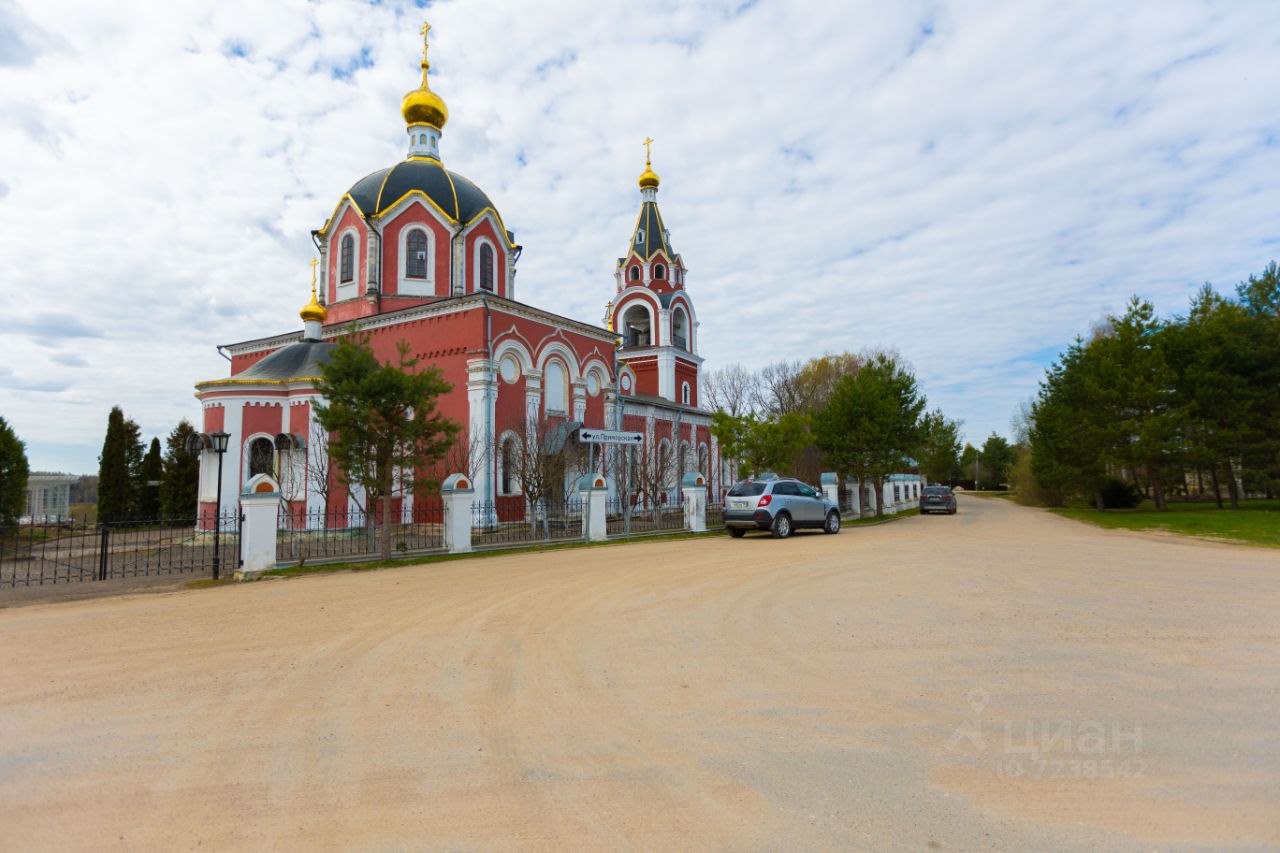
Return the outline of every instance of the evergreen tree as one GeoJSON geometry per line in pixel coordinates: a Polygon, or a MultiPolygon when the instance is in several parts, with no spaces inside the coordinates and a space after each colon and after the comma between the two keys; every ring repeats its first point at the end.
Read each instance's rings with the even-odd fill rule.
{"type": "Polygon", "coordinates": [[[959,438],[959,422],[947,419],[939,408],[924,415],[921,424],[922,439],[917,456],[921,473],[931,482],[941,482],[951,480],[960,463],[961,442],[959,438]]]}
{"type": "Polygon", "coordinates": [[[143,456],[139,428],[132,420],[126,419],[120,407],[113,407],[109,415],[107,430],[99,460],[99,484],[98,519],[102,522],[114,522],[133,519],[138,508],[138,490],[136,486],[143,456]]]}
{"type": "Polygon", "coordinates": [[[986,440],[980,452],[982,482],[977,488],[994,490],[999,489],[1006,483],[1009,471],[1013,463],[1013,451],[1007,440],[993,431],[986,440]]]}
{"type": "Polygon", "coordinates": [[[160,513],[163,518],[176,520],[194,518],[197,512],[200,457],[188,451],[188,438],[196,433],[194,427],[184,418],[167,437],[160,480],[160,513]]]}
{"type": "Polygon", "coordinates": [[[382,552],[385,559],[391,556],[391,502],[394,491],[411,486],[415,474],[441,458],[450,448],[459,425],[434,411],[437,398],[451,389],[438,368],[432,367],[414,373],[419,361],[410,356],[407,342],[398,344],[398,363],[380,363],[365,338],[342,337],[323,367],[318,389],[326,402],[316,406],[317,421],[333,434],[328,450],[344,482],[364,487],[371,510],[380,504],[383,524],[382,552]]]}
{"type": "Polygon", "coordinates": [[[162,476],[162,461],[160,443],[158,438],[153,437],[148,450],[141,463],[135,488],[138,496],[136,517],[141,520],[158,520],[160,516],[160,488],[162,476]]]}
{"type": "Polygon", "coordinates": [[[1166,469],[1179,451],[1179,429],[1185,417],[1174,391],[1175,379],[1166,357],[1167,341],[1166,324],[1156,317],[1152,304],[1135,296],[1131,300],[1125,314],[1110,319],[1110,331],[1091,344],[1100,357],[1093,363],[1100,368],[1095,377],[1115,413],[1113,454],[1116,460],[1144,473],[1157,509],[1166,509],[1166,469]]]}
{"type": "Polygon", "coordinates": [[[1029,440],[1032,455],[1031,470],[1048,505],[1062,505],[1072,494],[1090,494],[1099,510],[1103,508],[1101,489],[1105,477],[1107,450],[1111,437],[1109,423],[1112,419],[1103,407],[1090,376],[1092,356],[1083,340],[1078,338],[1048,370],[1032,407],[1029,440]]]}
{"type": "MultiPolygon", "coordinates": [[[[906,457],[916,453],[921,440],[921,417],[926,401],[919,393],[914,376],[891,355],[877,354],[861,366],[856,373],[843,375],[837,382],[826,405],[813,419],[815,441],[840,474],[855,474],[860,486],[869,479],[876,484],[876,494],[882,494],[885,476],[902,466],[906,457]]],[[[877,500],[877,515],[883,515],[882,501],[877,500]]]]}
{"type": "Polygon", "coordinates": [[[29,472],[29,465],[25,451],[25,445],[3,417],[0,417],[0,529],[11,527],[24,512],[29,472]]]}

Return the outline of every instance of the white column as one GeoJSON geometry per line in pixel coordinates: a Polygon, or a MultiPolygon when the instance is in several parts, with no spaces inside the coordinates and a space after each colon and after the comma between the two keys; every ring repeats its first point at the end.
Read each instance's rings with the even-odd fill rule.
{"type": "Polygon", "coordinates": [[[573,415],[572,420],[580,422],[585,421],[586,401],[586,382],[582,379],[571,380],[572,406],[573,415]]]}
{"type": "MultiPolygon", "coordinates": [[[[850,490],[852,498],[852,514],[854,518],[861,518],[862,512],[862,499],[863,485],[860,480],[855,480],[850,490]]],[[[848,480],[845,485],[848,486],[848,480]]]]}
{"type": "Polygon", "coordinates": [[[659,385],[658,396],[675,402],[679,402],[675,385],[675,355],[673,350],[663,347],[658,350],[656,356],[659,385]]]}
{"type": "Polygon", "coordinates": [[[475,480],[475,499],[481,503],[492,504],[495,495],[493,458],[494,452],[492,431],[495,415],[497,390],[496,375],[493,362],[487,358],[472,359],[467,362],[468,379],[467,384],[469,412],[468,431],[468,440],[473,443],[479,441],[484,442],[486,450],[476,461],[475,480]]]}

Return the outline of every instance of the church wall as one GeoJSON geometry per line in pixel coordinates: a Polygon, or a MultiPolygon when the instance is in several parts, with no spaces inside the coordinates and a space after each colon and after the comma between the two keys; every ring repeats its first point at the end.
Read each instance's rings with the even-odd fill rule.
{"type": "Polygon", "coordinates": [[[494,293],[507,298],[507,255],[505,238],[499,234],[491,219],[485,216],[467,235],[464,244],[465,258],[464,267],[465,284],[464,291],[468,293],[479,291],[480,287],[478,254],[480,243],[486,241],[492,246],[494,253],[494,293]]]}
{"type": "MultiPolygon", "coordinates": [[[[367,277],[368,236],[366,227],[363,220],[349,203],[340,218],[330,226],[326,236],[329,241],[327,257],[328,262],[327,289],[327,303],[331,306],[340,301],[338,290],[340,285],[341,243],[343,234],[349,229],[354,229],[356,238],[355,245],[356,250],[353,268],[353,281],[348,285],[350,292],[345,289],[341,299],[348,299],[363,293],[367,277]]],[[[330,321],[350,319],[346,317],[336,318],[330,316],[330,321]]]]}
{"type": "MultiPolygon", "coordinates": [[[[450,295],[451,261],[451,230],[420,203],[412,203],[383,226],[382,252],[383,260],[383,293],[390,296],[412,296],[445,297],[450,295]],[[431,247],[430,294],[407,294],[402,292],[402,272],[406,261],[402,240],[405,230],[413,226],[421,226],[428,231],[431,247]]],[[[407,307],[412,302],[405,302],[402,307],[407,307]]]]}
{"type": "Polygon", "coordinates": [[[677,358],[675,365],[675,384],[678,402],[684,402],[680,395],[680,389],[685,382],[689,383],[690,389],[690,398],[687,404],[696,407],[698,403],[698,370],[696,366],[677,358]]]}
{"type": "Polygon", "coordinates": [[[657,361],[652,359],[641,360],[628,362],[636,377],[636,389],[638,393],[657,396],[659,392],[659,383],[657,361]]]}

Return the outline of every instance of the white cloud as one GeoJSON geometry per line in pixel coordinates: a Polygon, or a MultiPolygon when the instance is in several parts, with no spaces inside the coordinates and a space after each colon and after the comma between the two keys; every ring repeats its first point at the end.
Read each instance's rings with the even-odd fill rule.
{"type": "MultiPolygon", "coordinates": [[[[739,360],[747,365],[877,345],[894,347],[913,363],[931,403],[964,420],[972,441],[1007,428],[1016,403],[1033,394],[1043,361],[1136,291],[1175,313],[1205,279],[1226,289],[1279,254],[1274,200],[1280,187],[1280,9],[1271,4],[1135,3],[633,3],[571,0],[515,16],[509,3],[433,3],[433,83],[452,110],[442,144],[445,162],[487,190],[524,247],[517,288],[522,299],[595,323],[612,291],[612,269],[634,222],[643,137],[652,134],[664,216],[688,265],[709,367],[739,360]]],[[[398,4],[205,2],[87,4],[55,1],[0,6],[0,188],[0,251],[6,310],[0,361],[15,372],[0,384],[0,410],[29,442],[36,467],[92,469],[110,405],[119,404],[152,436],[197,413],[191,384],[227,372],[214,345],[295,328],[308,285],[309,231],[323,224],[340,194],[359,178],[404,156],[398,100],[416,81],[418,8],[398,4]]]]}

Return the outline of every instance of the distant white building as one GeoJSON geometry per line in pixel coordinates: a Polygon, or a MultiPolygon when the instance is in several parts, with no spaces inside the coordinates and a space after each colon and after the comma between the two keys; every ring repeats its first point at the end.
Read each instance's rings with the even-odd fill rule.
{"type": "Polygon", "coordinates": [[[25,512],[22,520],[29,522],[55,522],[69,519],[70,490],[72,485],[78,482],[80,478],[75,475],[45,472],[34,472],[29,475],[26,496],[25,512]]]}

